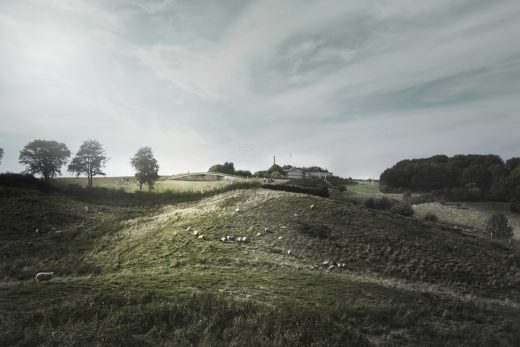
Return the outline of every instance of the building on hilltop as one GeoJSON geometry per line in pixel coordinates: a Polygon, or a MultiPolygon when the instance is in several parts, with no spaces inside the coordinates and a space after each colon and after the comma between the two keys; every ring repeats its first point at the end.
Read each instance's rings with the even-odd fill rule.
{"type": "Polygon", "coordinates": [[[293,167],[286,170],[285,171],[287,175],[287,178],[292,179],[300,179],[315,178],[324,179],[328,177],[333,176],[333,173],[326,170],[318,170],[320,171],[312,170],[312,171],[305,168],[301,168],[293,167]]]}

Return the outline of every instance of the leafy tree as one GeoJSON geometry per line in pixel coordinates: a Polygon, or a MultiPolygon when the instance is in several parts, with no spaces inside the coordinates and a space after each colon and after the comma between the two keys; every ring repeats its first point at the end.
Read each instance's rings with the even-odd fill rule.
{"type": "Polygon", "coordinates": [[[68,166],[68,171],[75,173],[78,176],[82,174],[86,175],[88,179],[88,188],[91,189],[93,185],[93,177],[97,175],[106,175],[102,170],[108,160],[108,158],[101,144],[96,140],[85,140],[81,146],[75,157],[68,166]]]}
{"type": "Polygon", "coordinates": [[[235,172],[234,163],[232,162],[226,162],[223,164],[217,164],[212,166],[208,171],[209,172],[215,172],[220,173],[233,175],[235,172]]]}
{"type": "Polygon", "coordinates": [[[487,168],[483,165],[474,164],[466,168],[463,172],[461,179],[462,183],[466,185],[469,183],[475,183],[478,188],[482,191],[488,191],[491,186],[493,178],[492,175],[487,168]]]}
{"type": "Polygon", "coordinates": [[[505,165],[506,169],[510,172],[514,170],[516,168],[520,168],[520,157],[514,157],[506,161],[505,165]]]}
{"type": "Polygon", "coordinates": [[[158,161],[154,158],[151,147],[141,147],[131,159],[131,164],[136,170],[135,176],[137,181],[139,185],[139,189],[142,190],[142,186],[145,182],[147,184],[150,190],[152,190],[154,184],[159,178],[158,172],[159,168],[158,161]]]}
{"type": "Polygon", "coordinates": [[[493,214],[488,220],[486,224],[486,231],[490,232],[491,238],[511,239],[513,235],[513,228],[509,224],[507,217],[503,214],[493,214]]]}
{"type": "Polygon", "coordinates": [[[34,174],[41,174],[44,180],[47,181],[56,176],[61,174],[61,167],[65,165],[71,153],[70,152],[64,143],[60,143],[56,141],[38,140],[34,140],[25,146],[21,152],[20,150],[19,162],[27,166],[25,173],[34,174]]]}
{"type": "Polygon", "coordinates": [[[3,148],[0,148],[0,163],[1,165],[1,161],[3,157],[4,152],[3,148]]]}

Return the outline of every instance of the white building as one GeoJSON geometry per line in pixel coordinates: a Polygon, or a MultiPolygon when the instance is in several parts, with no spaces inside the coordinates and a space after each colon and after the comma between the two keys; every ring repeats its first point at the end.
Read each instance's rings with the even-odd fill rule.
{"type": "Polygon", "coordinates": [[[333,173],[328,171],[310,171],[306,169],[294,167],[284,171],[287,173],[287,178],[292,179],[318,178],[319,178],[323,179],[328,177],[333,176],[333,173]]]}

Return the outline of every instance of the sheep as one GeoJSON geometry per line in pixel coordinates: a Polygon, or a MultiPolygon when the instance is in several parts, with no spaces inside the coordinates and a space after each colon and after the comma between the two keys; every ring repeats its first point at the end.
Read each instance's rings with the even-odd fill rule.
{"type": "Polygon", "coordinates": [[[191,227],[187,227],[186,230],[186,232],[189,232],[191,229],[191,227]]]}
{"type": "Polygon", "coordinates": [[[248,238],[244,236],[243,238],[242,236],[242,242],[246,243],[248,239],[246,239],[248,238]]]}
{"type": "Polygon", "coordinates": [[[281,229],[286,229],[286,226],[281,226],[281,229]]]}
{"type": "Polygon", "coordinates": [[[199,231],[195,230],[193,232],[194,237],[195,236],[199,235],[199,231]]]}
{"type": "Polygon", "coordinates": [[[240,208],[237,207],[235,210],[236,213],[240,212],[240,208]]]}
{"type": "Polygon", "coordinates": [[[259,237],[263,235],[261,234],[263,233],[259,232],[255,235],[258,236],[259,236],[259,237]]]}
{"type": "Polygon", "coordinates": [[[223,242],[227,242],[227,241],[226,237],[222,237],[220,240],[223,242]]]}
{"type": "Polygon", "coordinates": [[[204,235],[200,235],[199,234],[198,239],[203,240],[204,240],[204,235]]]}
{"type": "Polygon", "coordinates": [[[300,216],[296,213],[294,213],[294,217],[297,217],[300,216]]]}
{"type": "Polygon", "coordinates": [[[235,236],[233,235],[227,235],[226,237],[227,241],[233,241],[235,240],[235,236]]]}
{"type": "Polygon", "coordinates": [[[237,240],[237,242],[241,242],[242,241],[242,237],[238,237],[237,240]]]}
{"type": "Polygon", "coordinates": [[[287,250],[287,255],[290,256],[292,255],[292,250],[287,250]]]}
{"type": "Polygon", "coordinates": [[[54,272],[40,272],[36,274],[35,278],[37,282],[45,281],[49,281],[54,275],[54,272]]]}
{"type": "Polygon", "coordinates": [[[88,204],[87,206],[86,204],[84,208],[86,213],[90,212],[89,211],[89,209],[88,204]]]}
{"type": "Polygon", "coordinates": [[[265,227],[264,230],[264,232],[271,232],[269,228],[267,227],[265,227]]]}
{"type": "Polygon", "coordinates": [[[283,236],[279,236],[278,239],[279,240],[283,239],[283,236]]]}
{"type": "Polygon", "coordinates": [[[344,263],[338,263],[338,267],[341,268],[346,268],[346,264],[344,263]]]}
{"type": "Polygon", "coordinates": [[[310,209],[313,209],[314,208],[314,204],[311,204],[310,207],[310,209]]]}
{"type": "Polygon", "coordinates": [[[39,229],[37,228],[35,231],[35,233],[39,233],[39,229]]]}
{"type": "Polygon", "coordinates": [[[334,265],[330,265],[327,270],[329,271],[334,269],[337,267],[334,265]]]}

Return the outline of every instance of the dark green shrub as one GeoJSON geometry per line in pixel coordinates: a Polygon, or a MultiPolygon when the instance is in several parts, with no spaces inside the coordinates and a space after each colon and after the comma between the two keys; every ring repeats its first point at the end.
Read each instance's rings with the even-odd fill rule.
{"type": "Polygon", "coordinates": [[[369,199],[365,201],[365,207],[366,207],[379,210],[388,210],[392,208],[397,202],[397,200],[393,199],[388,199],[387,197],[384,197],[380,198],[369,198],[369,199]]]}
{"type": "Polygon", "coordinates": [[[415,212],[410,204],[402,203],[401,202],[392,206],[391,210],[393,213],[408,217],[413,216],[415,212]]]}
{"type": "Polygon", "coordinates": [[[440,219],[433,213],[428,213],[424,216],[424,220],[432,222],[436,222],[440,219]]]}
{"type": "Polygon", "coordinates": [[[490,233],[491,238],[506,239],[511,239],[513,235],[513,228],[509,224],[507,217],[503,214],[494,214],[487,220],[486,227],[486,231],[490,233]]]}
{"type": "Polygon", "coordinates": [[[293,185],[281,184],[265,184],[260,187],[266,189],[277,190],[291,192],[307,194],[324,197],[329,197],[329,193],[328,188],[324,187],[325,188],[319,188],[305,187],[293,185]]]}
{"type": "Polygon", "coordinates": [[[510,202],[510,211],[517,213],[520,213],[520,201],[516,200],[514,200],[510,202]]]}

